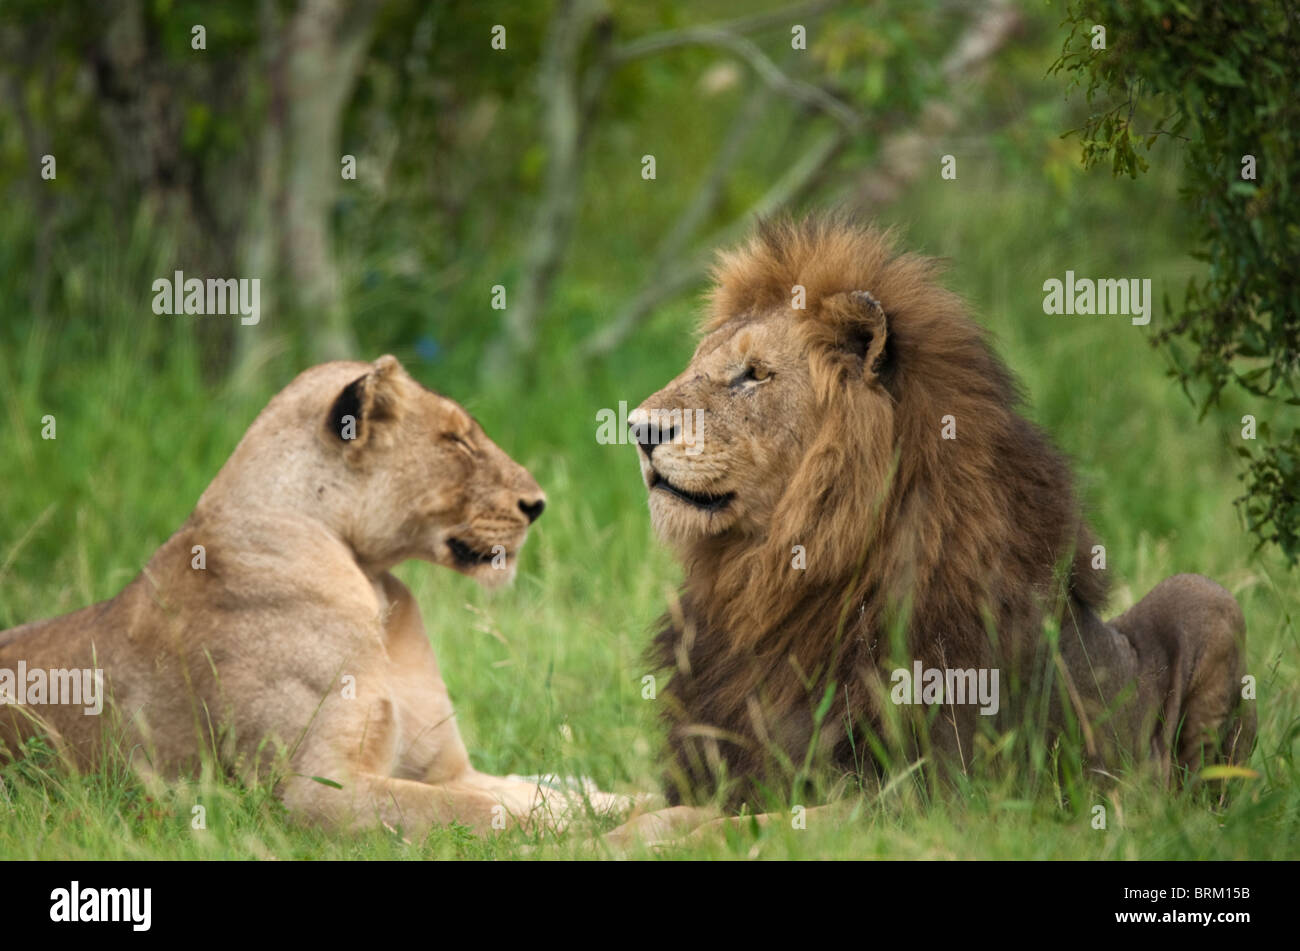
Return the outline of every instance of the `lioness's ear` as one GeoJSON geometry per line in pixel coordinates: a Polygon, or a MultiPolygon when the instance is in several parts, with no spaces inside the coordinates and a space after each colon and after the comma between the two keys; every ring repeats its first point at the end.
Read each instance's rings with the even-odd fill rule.
{"type": "Polygon", "coordinates": [[[885,368],[888,357],[888,322],[883,306],[873,295],[866,291],[857,290],[833,295],[823,300],[822,307],[836,317],[841,330],[841,339],[845,349],[861,360],[864,372],[874,376],[879,375],[885,368]]]}
{"type": "Polygon", "coordinates": [[[335,399],[328,412],[324,427],[332,437],[353,449],[359,449],[369,443],[377,430],[387,422],[396,418],[398,411],[400,378],[404,371],[397,359],[389,354],[376,359],[369,371],[345,386],[335,399]]]}

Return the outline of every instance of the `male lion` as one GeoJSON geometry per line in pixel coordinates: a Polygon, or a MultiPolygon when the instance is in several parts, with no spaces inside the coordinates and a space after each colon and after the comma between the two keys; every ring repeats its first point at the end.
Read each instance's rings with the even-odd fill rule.
{"type": "MultiPolygon", "coordinates": [[[[175,773],[193,769],[207,746],[230,773],[252,776],[283,750],[290,770],[277,790],[291,811],[310,820],[355,827],[385,823],[420,835],[436,824],[459,822],[481,831],[544,819],[561,825],[576,800],[547,794],[534,783],[482,774],[472,767],[416,603],[389,569],[408,558],[422,558],[495,586],[511,581],[528,527],[542,512],[546,498],[530,474],[502,451],[458,404],[417,384],[391,355],[370,363],[334,362],[307,370],[268,403],[201,498],[189,520],[154,555],[142,573],[113,599],[71,614],[0,633],[0,670],[101,668],[122,735],[116,738],[80,705],[0,705],[0,748],[14,754],[26,736],[43,731],[76,763],[95,763],[111,742],[133,751],[150,771],[175,773]]],[[[596,793],[592,805],[607,809],[613,797],[596,793]]]]}
{"type": "Polygon", "coordinates": [[[630,415],[654,527],[685,564],[684,588],[656,639],[655,660],[672,674],[660,697],[669,726],[668,796],[673,802],[701,801],[721,790],[731,806],[789,788],[789,777],[810,760],[843,774],[871,772],[878,739],[963,771],[971,762],[980,707],[929,696],[929,716],[900,730],[894,670],[999,671],[1004,719],[1046,708],[1045,730],[1076,729],[1091,768],[1152,760],[1167,781],[1172,768],[1193,769],[1214,758],[1241,761],[1253,747],[1254,711],[1239,708],[1245,633],[1242,612],[1229,592],[1198,574],[1172,576],[1110,625],[1099,619],[1107,588],[1063,458],[1019,412],[1014,381],[958,298],[935,284],[932,261],[893,252],[888,237],[835,216],[765,225],[745,248],[721,255],[701,342],[685,371],[630,415]]]}

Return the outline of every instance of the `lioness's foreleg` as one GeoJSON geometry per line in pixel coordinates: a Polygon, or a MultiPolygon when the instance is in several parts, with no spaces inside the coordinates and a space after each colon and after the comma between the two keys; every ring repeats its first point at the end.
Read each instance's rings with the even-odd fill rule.
{"type": "Polygon", "coordinates": [[[324,825],[359,830],[384,825],[421,838],[436,826],[460,823],[480,834],[526,825],[532,819],[518,802],[505,804],[493,791],[473,782],[451,781],[435,785],[363,772],[346,778],[336,786],[324,784],[310,777],[296,776],[282,784],[282,798],[291,812],[324,825]]]}
{"type": "MultiPolygon", "coordinates": [[[[473,769],[453,723],[444,724],[450,731],[444,736],[439,756],[426,762],[423,772],[392,775],[402,763],[404,722],[399,701],[380,697],[370,704],[335,699],[325,705],[293,761],[294,775],[281,783],[280,795],[290,811],[312,822],[357,829],[387,825],[422,838],[433,826],[460,823],[482,834],[515,828],[560,830],[583,811],[585,803],[579,796],[529,781],[492,776],[473,769]]],[[[590,801],[597,812],[621,805],[606,794],[599,794],[590,801]]],[[[423,718],[405,724],[407,729],[427,736],[423,718]]]]}
{"type": "Polygon", "coordinates": [[[721,816],[719,810],[711,807],[696,807],[679,805],[635,816],[601,837],[603,843],[616,850],[626,850],[638,845],[651,845],[677,838],[721,816]]]}
{"type": "MultiPolygon", "coordinates": [[[[766,813],[744,816],[722,816],[717,809],[709,807],[676,806],[637,816],[604,835],[601,840],[615,851],[626,851],[637,845],[664,847],[723,841],[728,829],[744,829],[755,825],[761,827],[795,821],[795,814],[782,812],[766,813]]],[[[799,813],[800,828],[807,828],[811,822],[840,821],[847,819],[858,803],[850,799],[824,805],[808,808],[799,813]]]]}

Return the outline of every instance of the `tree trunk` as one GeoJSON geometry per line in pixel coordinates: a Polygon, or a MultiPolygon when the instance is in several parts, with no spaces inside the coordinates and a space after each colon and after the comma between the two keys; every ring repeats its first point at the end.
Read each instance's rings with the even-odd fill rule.
{"type": "Polygon", "coordinates": [[[604,60],[599,56],[585,74],[581,66],[581,53],[586,40],[594,32],[606,45],[611,37],[612,22],[602,0],[561,0],[551,24],[537,82],[544,107],[543,137],[547,147],[547,167],[543,189],[530,232],[520,282],[513,295],[508,296],[502,333],[492,342],[481,365],[481,375],[488,379],[514,371],[520,359],[531,353],[536,346],[537,326],[563,255],[569,244],[580,203],[582,151],[594,104],[603,81],[604,60]]]}
{"type": "Polygon", "coordinates": [[[369,46],[375,4],[367,2],[351,4],[343,0],[303,0],[289,20],[283,64],[285,90],[282,153],[283,214],[273,215],[279,233],[279,253],[288,281],[288,296],[310,339],[315,360],[347,359],[356,356],[356,344],[342,295],[342,285],[332,249],[330,215],[341,173],[340,133],[342,117],[369,46]]]}

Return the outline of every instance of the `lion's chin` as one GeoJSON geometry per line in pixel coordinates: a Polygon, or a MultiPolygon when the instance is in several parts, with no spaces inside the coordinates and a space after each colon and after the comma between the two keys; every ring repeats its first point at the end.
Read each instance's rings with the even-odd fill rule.
{"type": "Polygon", "coordinates": [[[664,543],[678,548],[690,545],[704,538],[719,535],[731,528],[736,520],[733,504],[713,509],[702,508],[660,490],[651,489],[649,499],[649,506],[652,526],[656,534],[664,543]]]}

